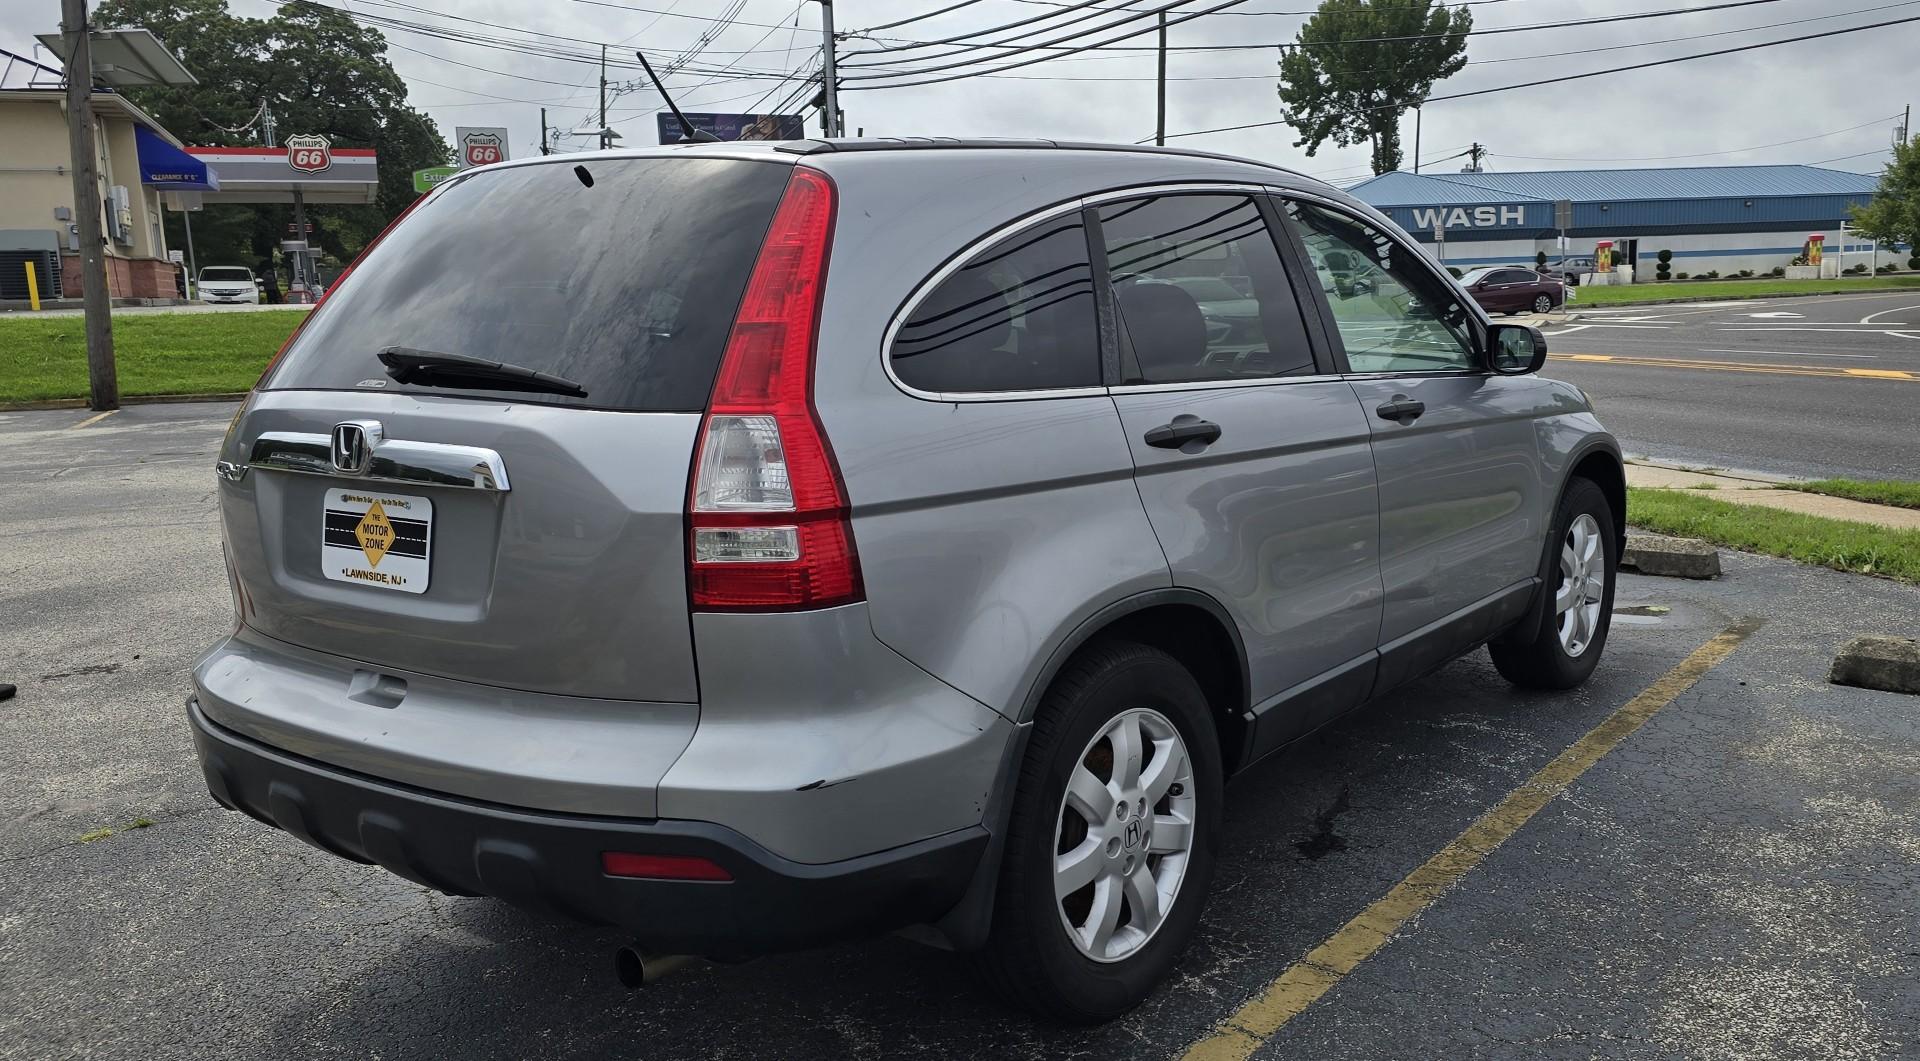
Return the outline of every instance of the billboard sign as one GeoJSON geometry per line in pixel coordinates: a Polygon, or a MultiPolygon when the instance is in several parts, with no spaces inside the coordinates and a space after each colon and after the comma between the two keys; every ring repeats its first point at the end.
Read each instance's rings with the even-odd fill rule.
{"type": "Polygon", "coordinates": [[[423,194],[460,172],[460,167],[447,165],[419,169],[412,172],[413,189],[418,193],[423,194]]]}
{"type": "Polygon", "coordinates": [[[288,166],[298,172],[312,174],[324,172],[332,166],[331,144],[328,138],[320,134],[298,134],[288,138],[285,142],[288,166]]]}
{"type": "MultiPolygon", "coordinates": [[[[803,118],[799,115],[765,114],[732,114],[688,112],[684,115],[695,128],[712,134],[722,141],[767,140],[790,140],[806,138],[803,118]]],[[[679,123],[669,111],[657,113],[659,143],[670,144],[681,142],[683,132],[679,123]]]]}
{"type": "Polygon", "coordinates": [[[456,167],[463,169],[497,163],[508,159],[508,130],[504,127],[457,127],[455,131],[456,149],[456,167]]]}

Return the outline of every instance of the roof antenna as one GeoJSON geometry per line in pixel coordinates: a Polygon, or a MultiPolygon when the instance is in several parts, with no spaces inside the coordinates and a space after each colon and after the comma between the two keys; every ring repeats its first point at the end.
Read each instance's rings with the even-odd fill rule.
{"type": "Polygon", "coordinates": [[[720,142],[720,138],[711,132],[697,129],[681,111],[666,90],[664,85],[649,64],[643,52],[635,51],[643,68],[670,109],[684,132],[679,143],[700,142],[720,142]]]}

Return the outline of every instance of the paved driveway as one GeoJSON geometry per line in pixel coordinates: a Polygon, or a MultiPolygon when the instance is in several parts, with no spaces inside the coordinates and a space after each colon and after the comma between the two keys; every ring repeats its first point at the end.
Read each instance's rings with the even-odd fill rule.
{"type": "Polygon", "coordinates": [[[492,901],[443,898],[372,868],[345,863],[211,804],[194,765],[181,707],[190,661],[231,624],[212,503],[211,454],[231,407],[134,408],[79,429],[86,412],[0,413],[0,680],[20,683],[0,722],[0,1057],[190,1057],[727,1058],[1168,1057],[1202,1040],[1460,835],[1717,634],[1751,616],[1766,624],[1610,750],[1294,1017],[1247,1045],[1260,1058],[1504,1057],[1877,1058],[1920,1052],[1920,779],[1920,701],[1826,685],[1827,653],[1853,632],[1920,630],[1920,589],[1736,554],[1717,584],[1622,577],[1620,606],[1656,605],[1666,614],[1619,616],[1606,661],[1589,686],[1568,694],[1516,694],[1499,681],[1482,654],[1454,663],[1379,707],[1347,719],[1232,786],[1222,869],[1201,934],[1170,985],[1131,1017],[1094,1031],[1040,1027],[980,994],[958,958],[888,938],[725,968],[696,968],[630,996],[611,977],[612,933],[544,923],[492,901]]]}

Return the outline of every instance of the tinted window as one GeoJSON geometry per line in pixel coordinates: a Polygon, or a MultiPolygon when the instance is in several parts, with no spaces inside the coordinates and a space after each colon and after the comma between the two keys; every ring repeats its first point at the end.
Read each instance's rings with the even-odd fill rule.
{"type": "Polygon", "coordinates": [[[199,275],[201,280],[205,282],[239,282],[243,283],[252,281],[253,277],[249,269],[241,268],[232,268],[210,267],[202,269],[199,275]]]}
{"type": "Polygon", "coordinates": [[[1099,348],[1092,277],[1084,228],[1078,214],[1052,220],[1004,239],[982,251],[946,279],[919,304],[895,337],[890,353],[894,371],[908,386],[939,393],[1010,391],[1096,386],[1100,385],[1099,348]]]}
{"type": "Polygon", "coordinates": [[[590,185],[570,163],[486,168],[420,207],[359,262],[351,278],[321,307],[269,381],[272,388],[352,389],[363,380],[381,382],[383,389],[644,411],[690,411],[704,408],[738,302],[790,170],[784,165],[716,159],[666,158],[583,162],[590,185]],[[376,356],[391,345],[472,356],[519,365],[576,381],[588,392],[582,397],[397,383],[376,356]]]}
{"type": "Polygon", "coordinates": [[[1299,310],[1274,243],[1255,202],[1246,196],[1175,194],[1102,206],[1100,219],[1116,304],[1128,340],[1122,360],[1126,382],[1176,382],[1264,377],[1315,371],[1299,310]]]}
{"type": "MultiPolygon", "coordinates": [[[[1464,274],[1460,279],[1462,285],[1469,286],[1484,279],[1488,279],[1497,276],[1496,270],[1482,268],[1470,271],[1464,274]]],[[[1496,278],[1494,282],[1499,282],[1496,278]]]]}
{"type": "Polygon", "coordinates": [[[1530,271],[1522,270],[1502,270],[1495,278],[1495,283],[1511,284],[1533,283],[1538,277],[1530,271]]]}
{"type": "Polygon", "coordinates": [[[1289,200],[1284,207],[1299,229],[1309,257],[1323,277],[1323,287],[1353,372],[1464,370],[1476,367],[1469,327],[1469,311],[1417,253],[1392,240],[1373,224],[1327,208],[1289,200]]]}

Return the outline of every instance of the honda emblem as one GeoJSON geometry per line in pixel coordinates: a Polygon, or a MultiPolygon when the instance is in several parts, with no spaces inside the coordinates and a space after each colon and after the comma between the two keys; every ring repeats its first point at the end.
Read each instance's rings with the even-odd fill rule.
{"type": "Polygon", "coordinates": [[[378,421],[346,421],[334,426],[331,436],[331,465],[336,472],[348,475],[362,475],[368,470],[375,449],[381,440],[382,428],[378,421]]]}

